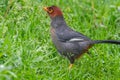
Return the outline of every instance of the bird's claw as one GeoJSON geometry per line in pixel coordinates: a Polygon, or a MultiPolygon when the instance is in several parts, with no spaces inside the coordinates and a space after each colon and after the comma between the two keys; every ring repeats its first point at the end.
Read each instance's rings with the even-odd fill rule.
{"type": "Polygon", "coordinates": [[[70,64],[69,67],[69,69],[71,69],[73,65],[74,64],[70,64]]]}

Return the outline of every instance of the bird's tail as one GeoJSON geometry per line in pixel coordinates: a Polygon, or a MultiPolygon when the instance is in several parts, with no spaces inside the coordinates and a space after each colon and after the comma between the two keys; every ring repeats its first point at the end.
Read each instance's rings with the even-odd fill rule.
{"type": "Polygon", "coordinates": [[[120,45],[120,40],[96,40],[92,41],[92,44],[96,44],[103,43],[116,44],[120,45]]]}

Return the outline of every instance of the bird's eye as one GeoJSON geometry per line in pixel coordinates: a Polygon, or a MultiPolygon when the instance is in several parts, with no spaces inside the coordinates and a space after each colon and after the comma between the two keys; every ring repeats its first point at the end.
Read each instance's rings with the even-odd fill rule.
{"type": "Polygon", "coordinates": [[[49,14],[53,13],[54,10],[51,8],[50,7],[48,12],[51,13],[49,14]]]}

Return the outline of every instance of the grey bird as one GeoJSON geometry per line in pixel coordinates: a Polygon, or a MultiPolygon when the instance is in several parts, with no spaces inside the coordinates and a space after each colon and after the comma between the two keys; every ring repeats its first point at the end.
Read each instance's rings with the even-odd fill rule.
{"type": "Polygon", "coordinates": [[[70,64],[69,68],[71,68],[72,67],[75,60],[76,59],[78,58],[85,53],[89,51],[87,50],[90,49],[94,44],[103,43],[118,44],[120,45],[120,40],[92,40],[86,36],[82,34],[71,29],[66,23],[63,16],[62,12],[59,7],[55,6],[52,6],[48,7],[44,7],[44,9],[48,14],[51,20],[51,27],[50,31],[52,40],[58,52],[62,55],[66,57],[67,57],[70,62],[70,64]]]}

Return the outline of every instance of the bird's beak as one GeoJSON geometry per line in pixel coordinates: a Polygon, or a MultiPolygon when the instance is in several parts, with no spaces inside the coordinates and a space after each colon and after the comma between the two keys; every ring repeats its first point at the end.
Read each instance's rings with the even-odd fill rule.
{"type": "Polygon", "coordinates": [[[48,12],[48,8],[46,7],[43,8],[43,9],[48,12]]]}

